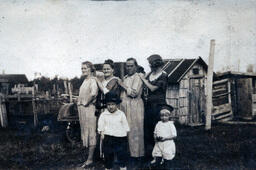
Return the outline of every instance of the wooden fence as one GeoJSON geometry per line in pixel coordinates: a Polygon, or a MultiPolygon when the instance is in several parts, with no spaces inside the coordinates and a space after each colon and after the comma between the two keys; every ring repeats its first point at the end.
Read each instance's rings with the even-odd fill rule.
{"type": "Polygon", "coordinates": [[[232,107],[231,96],[231,84],[229,80],[227,79],[222,79],[224,80],[215,81],[213,84],[213,97],[212,95],[213,101],[213,107],[212,116],[212,120],[223,121],[227,121],[232,119],[233,117],[232,107]]]}

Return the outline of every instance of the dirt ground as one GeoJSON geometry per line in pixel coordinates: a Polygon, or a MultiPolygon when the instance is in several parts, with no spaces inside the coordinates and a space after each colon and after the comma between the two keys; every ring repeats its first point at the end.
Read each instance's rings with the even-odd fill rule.
{"type": "MultiPolygon", "coordinates": [[[[0,169],[78,169],[86,158],[86,151],[79,145],[72,146],[65,138],[65,124],[56,121],[56,116],[52,115],[48,115],[39,120],[40,124],[38,129],[33,129],[32,117],[27,118],[26,121],[10,118],[11,122],[9,128],[5,129],[0,128],[0,169]],[[46,132],[41,132],[41,128],[45,125],[50,125],[50,131],[46,132]]],[[[204,127],[188,127],[176,125],[178,136],[176,140],[177,153],[172,165],[173,169],[247,169],[254,169],[256,166],[256,125],[233,125],[213,124],[212,130],[208,132],[204,131],[204,127]]],[[[97,159],[94,169],[104,169],[101,159],[97,159]]]]}

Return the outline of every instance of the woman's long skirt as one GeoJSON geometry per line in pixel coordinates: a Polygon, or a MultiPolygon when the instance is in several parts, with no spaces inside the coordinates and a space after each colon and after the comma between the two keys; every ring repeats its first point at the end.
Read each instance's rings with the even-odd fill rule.
{"type": "Polygon", "coordinates": [[[81,131],[81,137],[83,144],[83,146],[87,147],[90,146],[95,146],[96,144],[96,126],[97,122],[96,121],[95,110],[95,106],[92,104],[91,103],[88,107],[80,106],[78,106],[79,119],[81,131]]]}
{"type": "Polygon", "coordinates": [[[128,134],[128,139],[130,154],[131,157],[140,157],[144,156],[144,111],[144,107],[143,100],[140,98],[134,98],[124,97],[121,104],[121,109],[126,115],[127,119],[130,129],[129,136],[128,134]]]}

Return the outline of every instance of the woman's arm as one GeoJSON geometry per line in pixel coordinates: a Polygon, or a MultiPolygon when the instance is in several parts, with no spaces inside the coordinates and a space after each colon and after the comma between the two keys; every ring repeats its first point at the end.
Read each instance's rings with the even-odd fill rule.
{"type": "Polygon", "coordinates": [[[103,91],[104,88],[101,81],[100,80],[96,78],[96,80],[98,87],[100,90],[101,91],[103,92],[104,90],[103,91]]]}
{"type": "Polygon", "coordinates": [[[87,107],[96,99],[98,91],[98,87],[96,79],[93,78],[90,82],[90,94],[88,96],[88,101],[87,99],[86,103],[83,104],[83,106],[87,107]]]}
{"type": "Polygon", "coordinates": [[[92,79],[91,81],[90,88],[91,92],[90,93],[91,98],[90,96],[90,100],[88,100],[88,103],[92,103],[96,98],[98,93],[98,89],[99,89],[97,84],[97,80],[96,79],[92,79]]]}
{"type": "Polygon", "coordinates": [[[105,94],[109,92],[109,90],[105,87],[103,86],[102,82],[98,79],[96,79],[96,80],[98,87],[103,94],[105,94]]]}
{"type": "Polygon", "coordinates": [[[134,89],[128,87],[123,83],[121,79],[118,78],[117,81],[120,86],[127,92],[127,95],[134,97],[136,97],[137,93],[134,89]]]}
{"type": "Polygon", "coordinates": [[[129,93],[127,92],[128,95],[135,98],[136,97],[137,97],[142,88],[143,83],[138,73],[135,73],[134,79],[131,86],[131,92],[129,93]]]}
{"type": "Polygon", "coordinates": [[[151,91],[153,92],[159,88],[158,86],[153,85],[146,79],[145,78],[143,75],[139,74],[140,77],[143,82],[150,90],[151,91]]]}
{"type": "Polygon", "coordinates": [[[120,78],[119,79],[118,77],[117,82],[126,92],[128,88],[125,84],[124,84],[120,78]]]}

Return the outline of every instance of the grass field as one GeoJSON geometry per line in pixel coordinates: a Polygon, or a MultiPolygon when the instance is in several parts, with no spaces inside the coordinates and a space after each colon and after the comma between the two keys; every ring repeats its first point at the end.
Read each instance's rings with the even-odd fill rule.
{"type": "MultiPolygon", "coordinates": [[[[49,116],[39,121],[40,125],[38,129],[34,129],[32,125],[32,121],[23,124],[17,123],[11,123],[10,127],[6,129],[0,129],[0,169],[77,169],[86,158],[86,153],[83,148],[79,145],[72,146],[65,138],[65,124],[56,121],[56,116],[49,116]],[[47,132],[41,132],[40,129],[44,124],[49,124],[51,129],[47,132]]],[[[204,131],[204,127],[191,127],[177,126],[178,137],[175,142],[177,149],[177,153],[173,163],[174,169],[254,169],[256,166],[256,125],[233,125],[213,124],[212,131],[204,131]]],[[[102,161],[98,161],[96,164],[95,169],[103,169],[102,161]]]]}

